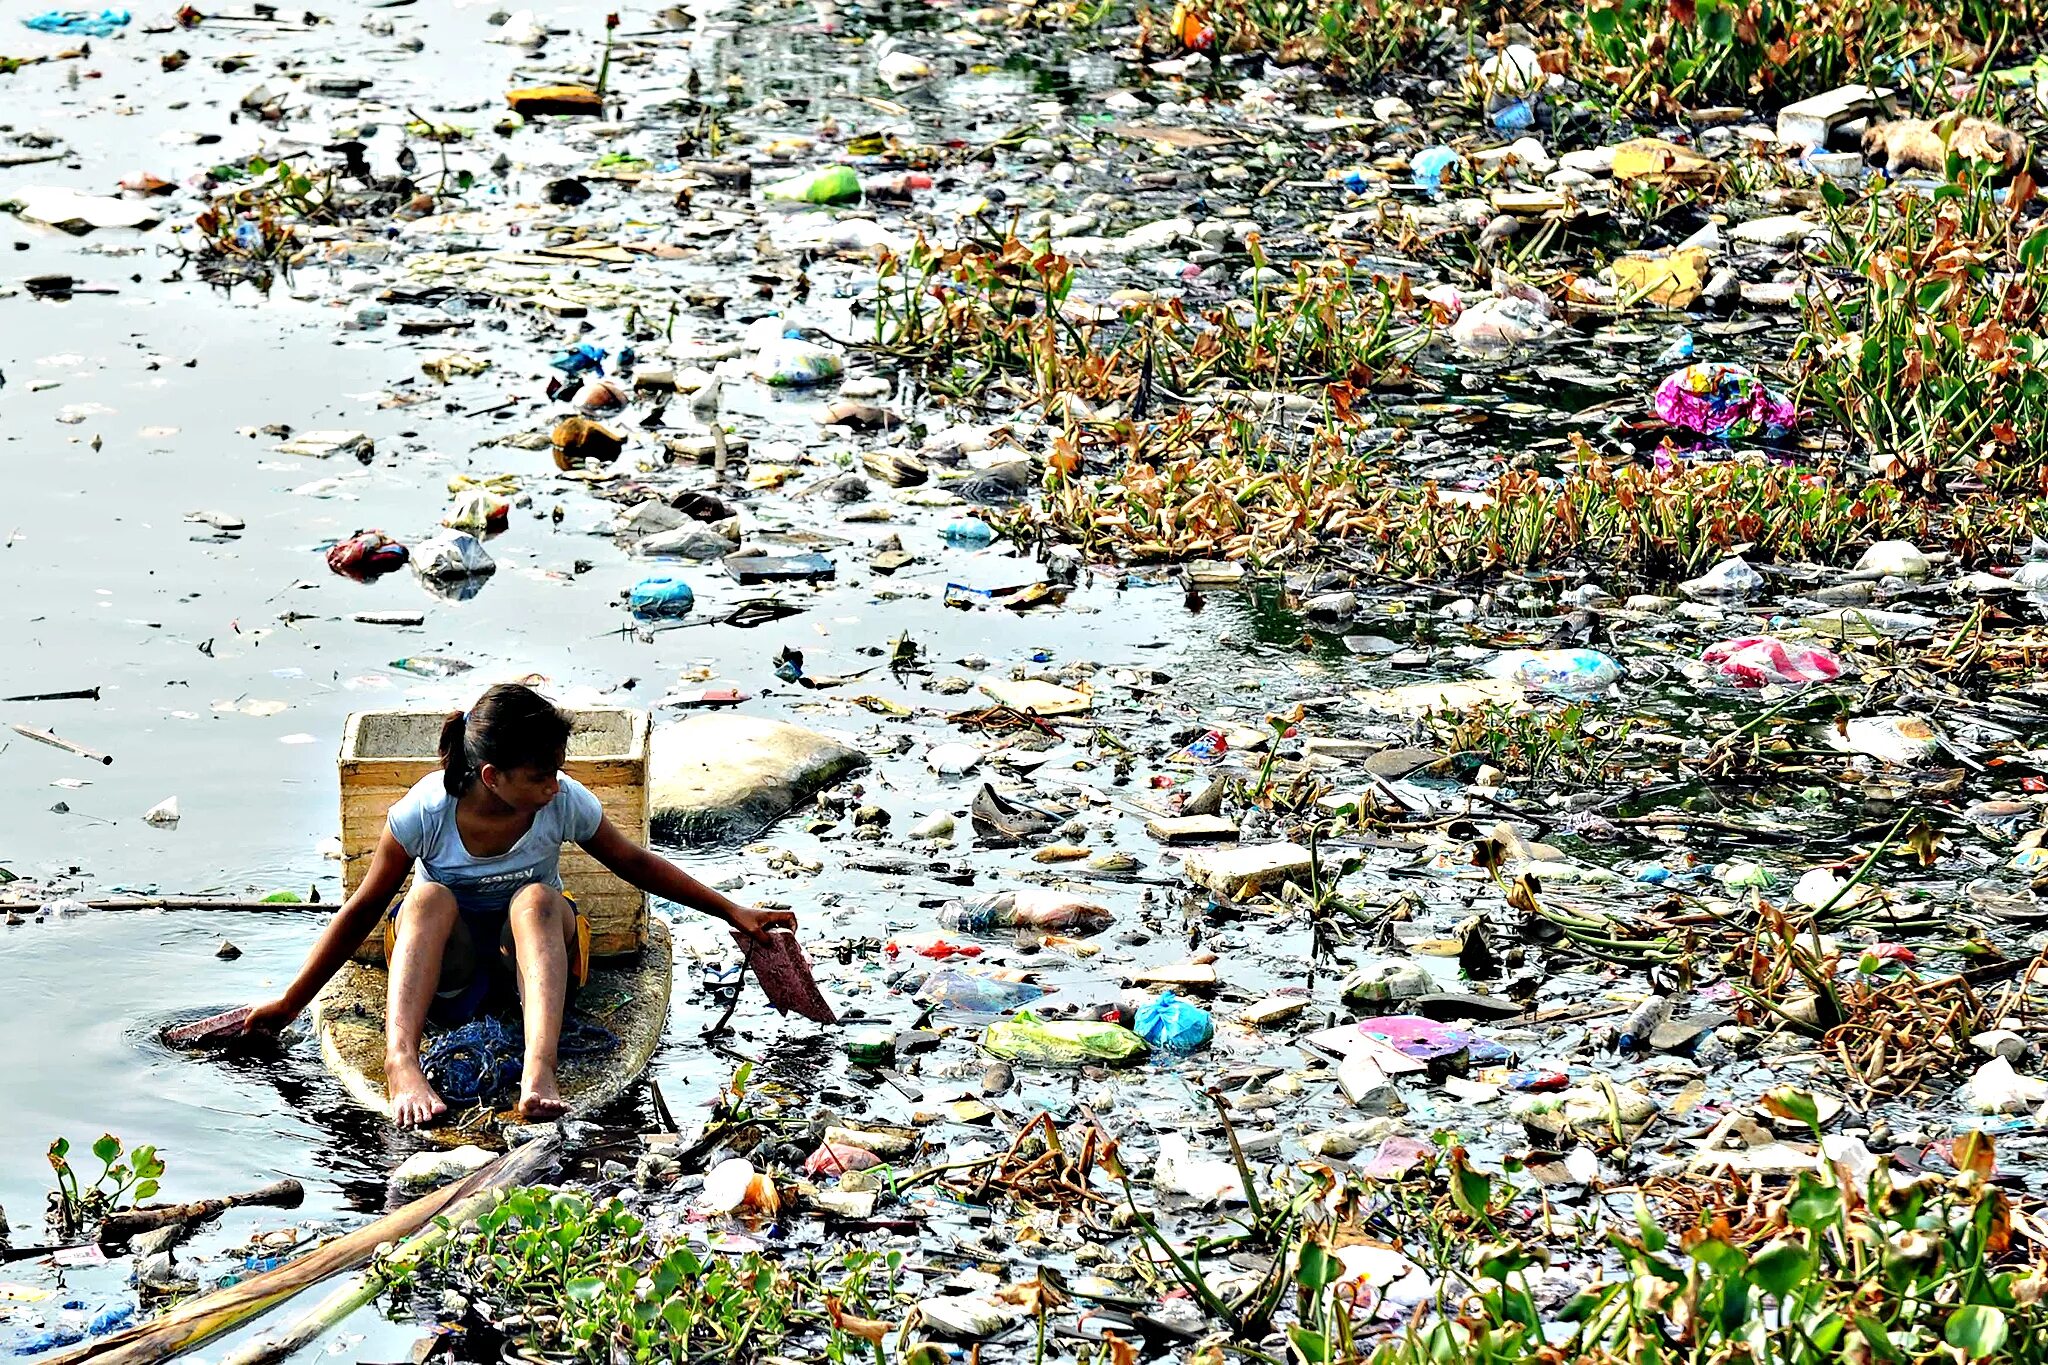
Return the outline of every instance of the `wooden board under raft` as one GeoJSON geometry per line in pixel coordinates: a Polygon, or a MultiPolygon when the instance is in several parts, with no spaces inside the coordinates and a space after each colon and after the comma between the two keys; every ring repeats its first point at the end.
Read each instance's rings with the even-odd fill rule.
{"type": "MultiPolygon", "coordinates": [[[[648,920],[646,949],[638,955],[595,960],[589,981],[579,992],[575,1009],[617,1034],[619,1045],[601,1054],[564,1058],[558,1069],[559,1086],[572,1118],[588,1115],[620,1098],[644,1072],[659,1044],[668,1017],[673,965],[671,933],[660,919],[648,920]]],[[[386,973],[382,964],[350,961],[315,999],[311,1017],[326,1065],[356,1103],[389,1118],[390,1108],[384,1084],[386,973]]],[[[450,1115],[428,1133],[439,1141],[491,1143],[500,1124],[518,1121],[508,1109],[485,1115],[468,1115],[451,1102],[450,1115]]],[[[436,1035],[430,1024],[427,1040],[436,1035]]]]}

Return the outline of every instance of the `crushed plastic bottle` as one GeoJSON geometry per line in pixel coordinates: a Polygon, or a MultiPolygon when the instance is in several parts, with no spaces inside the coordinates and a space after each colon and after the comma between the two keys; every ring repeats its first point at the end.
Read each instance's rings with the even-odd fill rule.
{"type": "Polygon", "coordinates": [[[758,349],[751,363],[751,371],[756,378],[773,387],[807,387],[828,382],[839,377],[844,372],[844,358],[836,351],[797,337],[783,336],[758,349]]]}
{"type": "Polygon", "coordinates": [[[1690,597],[1748,596],[1762,589],[1766,583],[1764,577],[1744,560],[1737,557],[1721,561],[1699,577],[1682,582],[1679,586],[1681,592],[1690,597]]]}

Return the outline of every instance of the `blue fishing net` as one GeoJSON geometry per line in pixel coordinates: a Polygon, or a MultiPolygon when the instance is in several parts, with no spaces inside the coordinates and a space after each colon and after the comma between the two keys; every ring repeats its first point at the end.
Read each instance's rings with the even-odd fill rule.
{"type": "MultiPolygon", "coordinates": [[[[421,1050],[422,1068],[430,1084],[448,1102],[458,1104],[485,1102],[517,1089],[523,1067],[523,1032],[493,1015],[485,1015],[432,1038],[421,1050]]],[[[617,1046],[619,1039],[610,1030],[586,1016],[572,1014],[565,1020],[557,1054],[562,1059],[602,1054],[617,1046]]]]}

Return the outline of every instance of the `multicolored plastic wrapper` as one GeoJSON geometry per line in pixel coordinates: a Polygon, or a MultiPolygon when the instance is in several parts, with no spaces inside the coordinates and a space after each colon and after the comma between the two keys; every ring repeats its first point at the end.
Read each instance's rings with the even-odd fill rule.
{"type": "Polygon", "coordinates": [[[361,581],[366,581],[402,567],[408,562],[409,554],[407,547],[378,530],[361,531],[332,547],[327,554],[327,564],[333,572],[361,581]]]}
{"type": "Polygon", "coordinates": [[[1672,424],[1700,434],[1722,438],[1772,437],[1785,435],[1797,425],[1797,409],[1772,391],[1752,372],[1741,365],[1725,363],[1695,363],[1668,376],[1655,391],[1653,403],[1658,416],[1672,424]]]}
{"type": "Polygon", "coordinates": [[[1792,645],[1772,636],[1756,636],[1726,640],[1710,646],[1702,656],[1702,662],[1714,666],[1719,677],[1740,687],[1763,687],[1769,685],[1797,685],[1834,680],[1845,671],[1839,658],[1824,649],[1792,645]]]}

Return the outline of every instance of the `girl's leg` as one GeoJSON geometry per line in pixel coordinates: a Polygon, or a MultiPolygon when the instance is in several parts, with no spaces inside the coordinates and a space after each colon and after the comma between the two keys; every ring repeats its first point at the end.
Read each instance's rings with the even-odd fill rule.
{"type": "Polygon", "coordinates": [[[388,969],[386,1084],[394,1121],[401,1127],[423,1126],[446,1112],[446,1104],[427,1082],[419,1062],[421,1034],[440,979],[444,949],[461,916],[454,895],[447,887],[417,878],[399,911],[396,940],[388,969]]]}
{"type": "Polygon", "coordinates": [[[572,936],[575,932],[575,911],[563,893],[544,884],[529,884],[511,898],[509,919],[522,1007],[526,1048],[518,1113],[529,1121],[553,1118],[566,1111],[557,1086],[558,1045],[565,1012],[572,936]]]}

